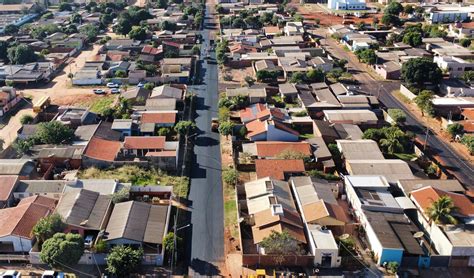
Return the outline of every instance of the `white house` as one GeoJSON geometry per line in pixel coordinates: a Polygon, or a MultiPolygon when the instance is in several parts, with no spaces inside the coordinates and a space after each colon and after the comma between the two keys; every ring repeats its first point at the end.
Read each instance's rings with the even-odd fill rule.
{"type": "Polygon", "coordinates": [[[467,61],[461,58],[449,56],[435,56],[433,60],[438,66],[439,68],[448,73],[450,78],[456,78],[461,77],[464,72],[466,71],[470,71],[474,70],[474,63],[470,61],[467,61]]]}
{"type": "Polygon", "coordinates": [[[366,1],[364,0],[329,0],[328,3],[328,7],[329,9],[338,10],[365,10],[366,8],[366,1]]]}

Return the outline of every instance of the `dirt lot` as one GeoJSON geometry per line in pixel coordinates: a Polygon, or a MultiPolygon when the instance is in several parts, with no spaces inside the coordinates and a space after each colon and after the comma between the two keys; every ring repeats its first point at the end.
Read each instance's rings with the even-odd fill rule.
{"type": "Polygon", "coordinates": [[[348,21],[352,21],[355,23],[363,22],[369,24],[373,24],[373,17],[376,16],[380,20],[382,15],[381,13],[368,15],[363,18],[358,18],[354,16],[346,16],[347,18],[343,20],[342,14],[338,15],[334,15],[328,14],[327,10],[323,9],[317,4],[307,4],[303,5],[296,5],[298,12],[302,14],[306,21],[313,21],[319,18],[320,25],[324,26],[328,26],[337,24],[341,24],[344,20],[348,21]]]}
{"type": "Polygon", "coordinates": [[[253,69],[250,67],[243,68],[239,69],[234,69],[226,67],[222,69],[220,74],[219,75],[219,83],[223,84],[232,85],[242,85],[242,84],[246,85],[245,78],[245,77],[250,76],[254,78],[255,80],[255,75],[253,69]],[[232,77],[232,81],[228,81],[224,80],[224,76],[228,76],[232,77]]]}

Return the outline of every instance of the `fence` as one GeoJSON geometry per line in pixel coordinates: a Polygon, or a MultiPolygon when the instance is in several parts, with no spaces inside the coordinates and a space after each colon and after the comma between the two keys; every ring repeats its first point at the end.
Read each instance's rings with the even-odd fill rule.
{"type": "Polygon", "coordinates": [[[271,255],[249,254],[242,254],[242,264],[249,266],[272,266],[274,267],[283,265],[289,267],[297,266],[304,267],[310,267],[314,266],[314,256],[304,255],[283,256],[271,255]]]}
{"type": "Polygon", "coordinates": [[[400,93],[409,99],[412,100],[416,97],[416,95],[412,93],[409,89],[402,84],[400,86],[400,93]]]}

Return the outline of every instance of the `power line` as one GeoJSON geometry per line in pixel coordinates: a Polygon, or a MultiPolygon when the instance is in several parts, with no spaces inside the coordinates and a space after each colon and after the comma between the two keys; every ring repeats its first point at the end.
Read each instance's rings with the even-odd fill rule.
{"type": "Polygon", "coordinates": [[[97,277],[94,275],[92,275],[81,271],[71,267],[65,264],[60,262],[53,259],[53,261],[69,269],[84,275],[91,277],[97,277]]]}

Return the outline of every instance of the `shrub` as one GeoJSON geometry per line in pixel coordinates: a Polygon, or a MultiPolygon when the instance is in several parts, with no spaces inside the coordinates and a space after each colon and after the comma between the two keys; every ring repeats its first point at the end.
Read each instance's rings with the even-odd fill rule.
{"type": "Polygon", "coordinates": [[[30,124],[33,122],[34,118],[33,116],[29,114],[27,114],[23,115],[20,119],[20,123],[23,125],[30,124]]]}
{"type": "Polygon", "coordinates": [[[224,182],[229,185],[236,185],[239,180],[239,173],[236,169],[232,168],[226,168],[222,173],[222,177],[224,182]]]}

